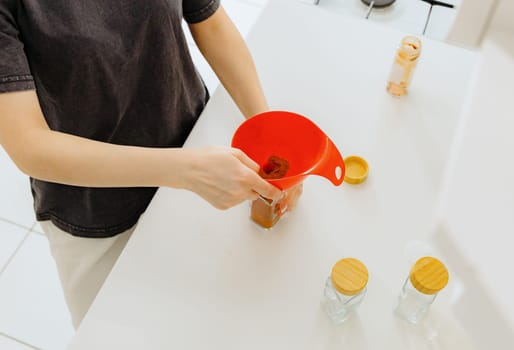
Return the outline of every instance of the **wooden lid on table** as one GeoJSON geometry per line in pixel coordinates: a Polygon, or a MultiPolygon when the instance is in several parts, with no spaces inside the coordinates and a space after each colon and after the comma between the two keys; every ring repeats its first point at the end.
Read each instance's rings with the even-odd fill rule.
{"type": "Polygon", "coordinates": [[[345,167],[345,171],[344,182],[352,184],[357,184],[361,183],[365,181],[368,175],[368,171],[369,167],[367,162],[364,158],[357,156],[352,155],[347,157],[344,159],[345,167]]]}

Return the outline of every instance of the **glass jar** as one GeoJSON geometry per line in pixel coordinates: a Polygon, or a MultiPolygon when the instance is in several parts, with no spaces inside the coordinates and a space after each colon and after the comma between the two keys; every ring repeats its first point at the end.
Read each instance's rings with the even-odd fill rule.
{"type": "Polygon", "coordinates": [[[412,36],[405,36],[402,40],[398,49],[397,50],[393,64],[388,81],[387,90],[392,96],[402,96],[407,94],[407,90],[412,78],[414,68],[416,67],[421,51],[421,41],[419,38],[412,36]]]}
{"type": "Polygon", "coordinates": [[[343,323],[347,318],[358,306],[362,301],[366,293],[366,288],[368,280],[368,271],[365,265],[355,258],[345,258],[340,260],[333,266],[331,275],[327,278],[321,303],[323,308],[334,324],[338,325],[343,323]]]}
{"type": "Polygon", "coordinates": [[[303,190],[303,185],[300,183],[284,191],[280,200],[274,202],[269,199],[262,197],[260,197],[252,202],[251,207],[251,219],[261,226],[267,229],[272,228],[280,219],[283,216],[288,212],[292,211],[296,205],[299,198],[303,190]]]}
{"type": "Polygon", "coordinates": [[[399,297],[399,301],[395,311],[398,316],[414,324],[420,322],[427,314],[431,304],[433,303],[439,291],[443,289],[447,284],[449,277],[448,271],[445,265],[439,260],[433,257],[423,257],[416,261],[411,270],[402,287],[399,297]]]}

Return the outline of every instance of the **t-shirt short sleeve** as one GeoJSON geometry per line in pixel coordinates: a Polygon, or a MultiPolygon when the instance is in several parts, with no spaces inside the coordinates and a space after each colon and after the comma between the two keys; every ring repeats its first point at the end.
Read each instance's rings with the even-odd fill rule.
{"type": "Polygon", "coordinates": [[[220,0],[182,0],[183,8],[183,16],[185,20],[189,23],[197,23],[202,21],[210,17],[219,8],[220,4],[220,0]]]}
{"type": "Polygon", "coordinates": [[[24,50],[24,46],[19,37],[19,33],[15,21],[8,4],[11,1],[1,1],[0,4],[0,93],[24,90],[29,90],[35,88],[34,82],[24,50]]]}

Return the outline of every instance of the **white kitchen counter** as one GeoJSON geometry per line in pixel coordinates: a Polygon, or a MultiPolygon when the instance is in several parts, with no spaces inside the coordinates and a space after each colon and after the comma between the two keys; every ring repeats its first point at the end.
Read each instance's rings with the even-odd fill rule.
{"type": "MultiPolygon", "coordinates": [[[[413,329],[392,314],[397,294],[412,262],[411,242],[428,237],[444,166],[476,62],[476,53],[425,39],[421,60],[416,70],[409,96],[398,99],[385,93],[385,84],[397,45],[404,34],[297,2],[273,0],[264,12],[247,39],[272,108],[294,111],[309,117],[329,135],[344,155],[357,154],[366,158],[370,165],[370,176],[363,185],[334,187],[327,180],[317,177],[307,178],[298,208],[270,231],[265,231],[249,220],[249,204],[244,204],[227,211],[217,211],[193,193],[163,188],[159,190],[68,349],[341,349],[423,349],[440,344],[446,348],[473,349],[466,333],[448,307],[459,293],[451,282],[438,298],[425,325],[413,329]],[[318,306],[326,278],[334,262],[345,256],[357,257],[366,264],[370,273],[367,295],[357,314],[340,328],[333,327],[318,306]]],[[[217,89],[186,143],[186,148],[214,144],[229,145],[233,133],[243,118],[223,89],[217,89]]]]}

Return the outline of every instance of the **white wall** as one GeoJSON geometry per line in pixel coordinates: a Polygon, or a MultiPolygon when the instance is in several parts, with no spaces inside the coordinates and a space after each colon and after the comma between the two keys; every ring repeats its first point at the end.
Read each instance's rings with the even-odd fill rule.
{"type": "MultiPolygon", "coordinates": [[[[514,0],[499,0],[494,12],[492,19],[486,31],[486,36],[490,33],[495,32],[510,33],[511,35],[514,31],[514,0]]],[[[511,39],[514,41],[514,38],[511,39]]]]}
{"type": "Polygon", "coordinates": [[[506,32],[514,30],[514,23],[512,20],[514,17],[514,0],[463,0],[457,9],[457,16],[447,38],[449,42],[471,47],[480,46],[484,38],[492,31],[501,31],[506,32]]]}
{"type": "Polygon", "coordinates": [[[435,242],[450,257],[451,265],[457,268],[462,279],[463,293],[454,305],[454,310],[468,330],[483,329],[483,332],[471,332],[480,349],[510,349],[514,341],[514,283],[511,270],[514,265],[514,158],[514,22],[514,0],[501,0],[480,40],[480,65],[475,74],[474,84],[465,109],[450,157],[439,215],[434,233],[435,242]]]}

